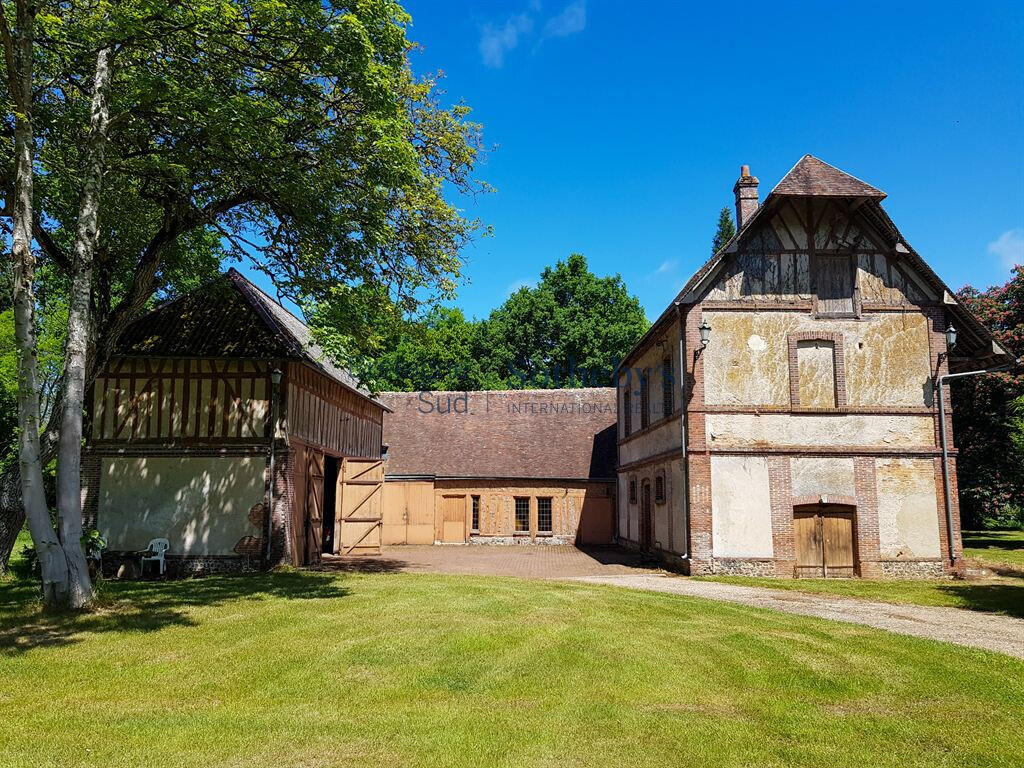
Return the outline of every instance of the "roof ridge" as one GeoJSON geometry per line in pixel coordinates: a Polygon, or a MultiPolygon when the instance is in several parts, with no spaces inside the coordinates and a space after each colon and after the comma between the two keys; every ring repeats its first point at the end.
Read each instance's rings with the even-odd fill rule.
{"type": "MultiPolygon", "coordinates": [[[[303,354],[303,346],[300,341],[277,321],[262,302],[262,298],[272,302],[283,310],[288,312],[286,308],[271,297],[233,267],[230,267],[226,274],[228,278],[247,302],[253,308],[275,336],[288,348],[294,353],[303,354]]],[[[302,320],[289,312],[298,321],[306,325],[302,320]]]]}

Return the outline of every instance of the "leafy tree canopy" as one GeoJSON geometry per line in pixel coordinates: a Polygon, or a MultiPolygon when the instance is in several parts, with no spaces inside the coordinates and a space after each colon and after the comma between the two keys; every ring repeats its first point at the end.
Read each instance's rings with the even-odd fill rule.
{"type": "MultiPolygon", "coordinates": [[[[953,412],[958,451],[957,470],[964,526],[1024,526],[1024,374],[1001,374],[966,378],[952,383],[953,412]]],[[[981,292],[968,285],[959,291],[958,297],[989,329],[1000,343],[1019,354],[1024,348],[1024,267],[1016,266],[1009,282],[981,292]]]]}
{"type": "Polygon", "coordinates": [[[598,277],[591,272],[583,255],[573,253],[568,259],[544,270],[536,287],[522,287],[482,321],[467,321],[459,310],[445,309],[436,311],[417,321],[409,321],[379,354],[362,365],[364,379],[378,390],[487,389],[557,388],[587,386],[610,386],[613,370],[649,326],[639,301],[629,294],[620,276],[598,277]]]}

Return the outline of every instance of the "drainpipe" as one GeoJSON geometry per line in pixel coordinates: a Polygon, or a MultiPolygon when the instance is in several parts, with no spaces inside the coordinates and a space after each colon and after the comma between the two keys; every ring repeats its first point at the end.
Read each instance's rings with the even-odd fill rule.
{"type": "Polygon", "coordinates": [[[948,459],[948,442],[946,425],[943,387],[948,380],[1004,371],[1008,370],[1022,363],[1024,358],[1019,358],[1011,363],[994,368],[955,373],[949,373],[939,376],[936,381],[936,391],[938,399],[940,441],[942,457],[942,469],[944,489],[944,501],[947,531],[948,553],[950,564],[954,564],[956,557],[955,552],[954,527],[948,459]]]}
{"type": "Polygon", "coordinates": [[[279,387],[282,375],[280,368],[274,368],[271,372],[271,413],[269,459],[270,480],[269,485],[269,504],[267,518],[267,529],[265,553],[266,563],[270,564],[271,556],[274,507],[275,471],[275,453],[278,418],[279,387]]]}
{"type": "Polygon", "coordinates": [[[683,528],[683,551],[682,558],[688,561],[690,557],[690,523],[688,491],[688,463],[686,417],[686,383],[685,330],[681,307],[677,302],[676,307],[679,332],[679,347],[680,377],[679,388],[681,413],[680,418],[681,464],[683,528]]]}

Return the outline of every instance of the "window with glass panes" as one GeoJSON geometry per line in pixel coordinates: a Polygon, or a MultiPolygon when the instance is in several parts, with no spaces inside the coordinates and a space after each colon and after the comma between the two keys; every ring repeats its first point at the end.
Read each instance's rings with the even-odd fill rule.
{"type": "Polygon", "coordinates": [[[472,495],[472,529],[474,532],[479,530],[480,504],[480,496],[476,495],[472,495]]]}
{"type": "Polygon", "coordinates": [[[515,497],[515,533],[529,533],[530,525],[530,501],[528,497],[515,497]]]}
{"type": "Polygon", "coordinates": [[[552,533],[552,498],[548,497],[540,497],[538,500],[538,533],[552,533]]]}

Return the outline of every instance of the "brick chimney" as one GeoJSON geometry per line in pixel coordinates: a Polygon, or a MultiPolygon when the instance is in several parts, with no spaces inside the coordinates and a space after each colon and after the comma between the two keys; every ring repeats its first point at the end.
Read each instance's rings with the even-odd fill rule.
{"type": "Polygon", "coordinates": [[[749,165],[742,165],[740,175],[734,187],[737,229],[741,229],[746,224],[756,211],[759,205],[758,194],[758,179],[750,175],[749,165]]]}

